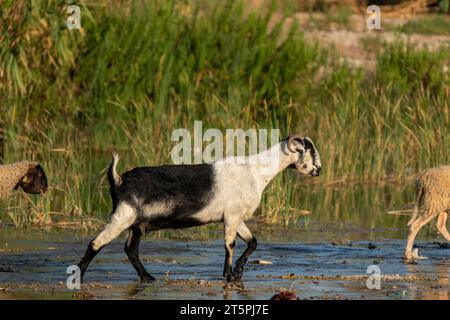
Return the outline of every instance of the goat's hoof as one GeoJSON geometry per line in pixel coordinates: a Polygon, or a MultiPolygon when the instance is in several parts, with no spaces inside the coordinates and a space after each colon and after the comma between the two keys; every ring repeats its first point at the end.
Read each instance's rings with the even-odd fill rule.
{"type": "Polygon", "coordinates": [[[228,283],[235,282],[240,282],[241,280],[241,276],[240,276],[233,274],[228,274],[227,277],[227,281],[228,283]]]}
{"type": "Polygon", "coordinates": [[[152,277],[154,276],[148,275],[144,275],[146,276],[141,276],[140,278],[140,282],[143,283],[150,283],[156,281],[156,278],[152,277]]]}
{"type": "Polygon", "coordinates": [[[223,289],[228,291],[229,290],[234,291],[232,290],[240,291],[245,289],[243,283],[239,281],[236,281],[232,282],[227,282],[223,287],[223,289]]]}
{"type": "Polygon", "coordinates": [[[243,270],[242,269],[238,270],[236,269],[234,270],[233,271],[233,276],[236,278],[241,279],[243,274],[243,270]]]}

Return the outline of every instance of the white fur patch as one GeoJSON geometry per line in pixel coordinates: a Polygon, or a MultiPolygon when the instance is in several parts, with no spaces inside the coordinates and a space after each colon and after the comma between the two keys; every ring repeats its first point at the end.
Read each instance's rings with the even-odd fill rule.
{"type": "Polygon", "coordinates": [[[151,204],[145,205],[142,208],[143,213],[145,218],[151,218],[156,216],[160,216],[164,217],[170,215],[172,212],[175,206],[173,202],[171,201],[159,201],[151,204]]]}
{"type": "MultiPolygon", "coordinates": [[[[242,221],[246,221],[250,219],[260,203],[262,194],[268,183],[281,171],[291,164],[298,160],[298,155],[287,151],[283,151],[283,145],[280,143],[270,149],[262,152],[271,157],[276,166],[268,166],[257,161],[240,161],[236,158],[231,160],[223,159],[218,161],[213,164],[214,168],[215,178],[214,197],[206,207],[198,212],[193,217],[204,223],[225,221],[226,224],[234,223],[236,228],[242,221]]],[[[258,157],[258,155],[251,155],[250,158],[254,157],[258,157]]]]}
{"type": "Polygon", "coordinates": [[[98,250],[109,243],[114,239],[120,235],[120,233],[124,231],[130,227],[136,221],[137,215],[135,209],[131,206],[124,202],[121,202],[116,209],[116,211],[112,214],[110,222],[106,225],[104,229],[96,238],[93,242],[92,246],[94,250],[98,250]]]}

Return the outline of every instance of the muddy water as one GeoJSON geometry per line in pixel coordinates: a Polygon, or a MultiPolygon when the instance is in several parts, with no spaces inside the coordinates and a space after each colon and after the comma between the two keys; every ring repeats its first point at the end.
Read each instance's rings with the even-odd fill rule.
{"type": "MultiPolygon", "coordinates": [[[[222,240],[207,241],[153,240],[143,241],[141,245],[142,258],[149,271],[159,280],[155,283],[142,285],[138,284],[135,272],[125,258],[122,241],[115,241],[101,252],[92,264],[86,275],[86,283],[81,290],[68,290],[65,285],[67,277],[66,266],[77,263],[83,254],[89,238],[77,238],[67,233],[59,234],[52,233],[32,234],[11,237],[14,233],[7,232],[0,236],[0,299],[74,299],[268,299],[282,288],[295,291],[299,298],[312,299],[450,299],[450,249],[438,246],[433,237],[418,240],[419,253],[429,258],[409,266],[400,259],[404,244],[404,240],[373,237],[373,241],[357,240],[332,241],[333,235],[329,235],[329,239],[318,239],[317,232],[298,231],[298,240],[285,241],[261,237],[259,248],[251,258],[246,271],[242,287],[226,287],[221,277],[224,252],[222,240]],[[381,289],[369,290],[364,276],[369,265],[377,265],[386,277],[381,280],[381,289]],[[272,262],[268,265],[256,264],[258,259],[272,262]]],[[[238,252],[244,248],[242,244],[237,246],[238,252]]]]}
{"type": "MultiPolygon", "coordinates": [[[[154,284],[138,284],[135,271],[127,261],[123,250],[124,238],[116,239],[97,256],[87,272],[82,290],[70,290],[66,288],[67,266],[78,263],[94,234],[80,234],[76,231],[45,231],[29,230],[21,231],[2,225],[0,232],[0,299],[250,299],[268,299],[283,288],[294,291],[300,299],[450,299],[450,249],[436,233],[432,226],[423,229],[416,240],[420,255],[429,257],[412,265],[401,260],[407,234],[406,224],[408,216],[387,214],[409,206],[414,197],[411,188],[392,185],[355,185],[345,189],[338,186],[300,186],[295,207],[312,213],[294,220],[290,214],[279,212],[280,219],[287,222],[287,228],[267,226],[257,222],[249,224],[259,241],[258,250],[252,255],[245,271],[242,286],[226,286],[221,276],[224,258],[224,251],[220,227],[211,230],[202,228],[188,232],[182,231],[167,239],[156,239],[152,235],[145,237],[140,246],[141,257],[150,273],[158,279],[154,284]],[[370,290],[367,286],[367,268],[372,265],[379,266],[382,277],[379,289],[370,290]],[[258,260],[268,261],[272,264],[256,264],[258,260]],[[204,239],[206,240],[180,240],[185,238],[204,239]]],[[[239,241],[235,252],[239,253],[246,247],[239,241]]]]}

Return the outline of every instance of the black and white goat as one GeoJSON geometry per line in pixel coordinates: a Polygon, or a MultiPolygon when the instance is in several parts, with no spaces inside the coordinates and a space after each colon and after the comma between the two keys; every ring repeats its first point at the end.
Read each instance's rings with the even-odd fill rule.
{"type": "Polygon", "coordinates": [[[220,222],[224,222],[225,245],[226,255],[223,275],[229,281],[239,280],[242,276],[244,266],[249,256],[256,249],[257,241],[244,222],[250,219],[259,205],[263,191],[270,181],[280,172],[289,167],[295,168],[302,175],[318,176],[321,169],[320,157],[311,139],[297,135],[291,135],[263,153],[276,162],[274,166],[268,166],[260,161],[250,161],[263,154],[251,155],[243,162],[236,157],[223,159],[209,164],[185,165],[169,165],[153,167],[139,167],[118,175],[116,171],[118,160],[117,154],[113,154],[113,160],[108,171],[108,177],[113,205],[113,210],[109,222],[101,233],[90,243],[84,256],[79,264],[82,279],[89,264],[99,250],[121,234],[124,230],[129,230],[129,235],[125,245],[125,251],[131,263],[136,270],[142,283],[156,280],[145,269],[138,255],[138,247],[141,236],[150,231],[168,228],[183,228],[220,222]],[[247,247],[232,270],[232,259],[236,234],[247,243],[247,247]]]}

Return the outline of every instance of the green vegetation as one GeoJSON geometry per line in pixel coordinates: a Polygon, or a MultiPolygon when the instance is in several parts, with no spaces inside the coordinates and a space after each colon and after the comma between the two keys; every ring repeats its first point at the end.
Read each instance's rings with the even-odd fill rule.
{"type": "MultiPolygon", "coordinates": [[[[140,165],[170,163],[171,133],[176,128],[192,128],[195,120],[202,120],[204,128],[279,128],[284,136],[294,131],[310,136],[321,153],[323,161],[323,176],[310,182],[322,185],[335,181],[401,179],[429,166],[449,162],[450,155],[449,75],[444,66],[449,64],[449,51],[443,49],[433,53],[398,42],[386,47],[378,58],[378,65],[374,75],[365,75],[362,70],[352,68],[314,43],[307,43],[294,22],[287,31],[283,19],[274,25],[271,19],[276,7],[261,15],[245,13],[242,6],[231,1],[203,10],[188,2],[147,0],[142,2],[127,1],[112,6],[109,1],[86,3],[82,6],[82,31],[70,31],[65,26],[65,5],[57,1],[36,2],[22,1],[5,1],[0,12],[3,21],[0,27],[0,161],[11,162],[23,159],[36,159],[42,163],[48,175],[51,188],[44,198],[35,198],[21,193],[0,204],[0,211],[18,226],[34,223],[46,223],[59,217],[77,219],[104,218],[110,210],[110,198],[104,170],[109,163],[111,150],[117,150],[122,158],[119,166],[121,171],[140,165]]],[[[291,207],[312,210],[314,206],[330,204],[332,197],[313,206],[293,183],[300,178],[292,171],[279,176],[270,186],[259,214],[267,222],[290,222],[291,207]]]]}
{"type": "Polygon", "coordinates": [[[408,34],[419,33],[417,34],[436,35],[450,35],[450,16],[440,15],[435,15],[427,17],[423,17],[413,21],[409,21],[403,25],[397,28],[400,31],[408,34]]]}
{"type": "Polygon", "coordinates": [[[439,0],[438,3],[439,10],[440,12],[445,14],[446,13],[450,13],[450,0],[439,0]]]}
{"type": "Polygon", "coordinates": [[[338,28],[341,29],[348,30],[350,27],[350,20],[352,13],[352,9],[349,7],[344,5],[331,9],[326,4],[319,2],[315,3],[315,7],[309,8],[309,19],[314,27],[313,29],[324,30],[334,30],[338,28]],[[323,15],[316,15],[317,12],[323,13],[323,15]]]}

